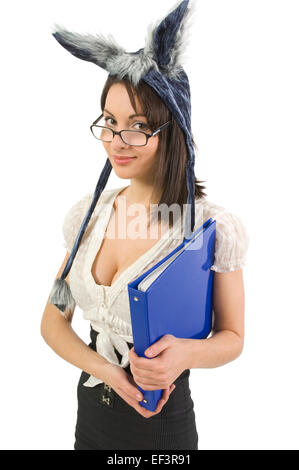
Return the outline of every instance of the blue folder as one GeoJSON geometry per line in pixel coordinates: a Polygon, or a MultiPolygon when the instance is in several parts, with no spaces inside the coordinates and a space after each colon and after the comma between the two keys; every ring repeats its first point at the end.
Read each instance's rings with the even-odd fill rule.
{"type": "MultiPolygon", "coordinates": [[[[164,335],[169,334],[179,338],[202,339],[207,337],[211,331],[212,325],[212,303],[214,271],[210,270],[214,260],[216,225],[216,221],[210,218],[189,237],[184,239],[182,243],[154,266],[132,282],[128,284],[128,289],[134,348],[137,355],[149,359],[144,353],[146,349],[156,342],[164,335]]],[[[143,400],[138,403],[150,411],[155,411],[158,402],[162,395],[162,390],[147,391],[138,386],[143,395],[143,400]]]]}

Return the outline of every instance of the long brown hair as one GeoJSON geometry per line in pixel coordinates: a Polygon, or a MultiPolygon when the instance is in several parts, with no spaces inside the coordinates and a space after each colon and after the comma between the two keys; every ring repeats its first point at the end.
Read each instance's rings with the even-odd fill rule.
{"type": "MultiPolygon", "coordinates": [[[[105,107],[106,99],[109,90],[112,85],[118,83],[124,84],[128,93],[131,104],[136,113],[138,113],[134,94],[138,97],[143,112],[147,117],[149,127],[152,131],[171,119],[171,124],[159,134],[159,143],[154,165],[154,171],[153,194],[162,194],[159,200],[158,204],[166,204],[168,207],[175,203],[179,205],[183,212],[183,205],[187,203],[188,189],[187,189],[185,169],[188,156],[184,133],[183,132],[164,103],[154,89],[148,85],[145,81],[141,80],[136,87],[126,78],[121,79],[116,76],[109,75],[103,89],[101,96],[101,107],[103,112],[105,107]]],[[[200,181],[195,178],[195,199],[200,199],[206,196],[204,190],[206,187],[200,184],[206,181],[200,181]]],[[[197,148],[192,135],[192,143],[195,149],[197,148]]],[[[172,218],[169,225],[173,224],[172,218]]]]}

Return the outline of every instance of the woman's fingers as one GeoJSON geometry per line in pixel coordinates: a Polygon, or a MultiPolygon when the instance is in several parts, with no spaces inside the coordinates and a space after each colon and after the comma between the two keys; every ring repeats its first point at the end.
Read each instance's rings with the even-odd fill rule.
{"type": "Polygon", "coordinates": [[[140,392],[137,385],[134,381],[132,377],[120,367],[116,365],[112,364],[108,364],[104,366],[107,377],[107,381],[104,377],[104,382],[111,386],[118,393],[122,391],[133,400],[137,402],[142,400],[143,397],[142,392],[140,392]]]}
{"type": "Polygon", "coordinates": [[[125,377],[120,376],[117,386],[113,387],[114,389],[121,397],[126,402],[145,418],[149,418],[161,412],[162,409],[168,400],[170,395],[175,388],[175,385],[173,384],[166,389],[164,389],[161,398],[158,403],[155,411],[151,412],[144,407],[140,405],[143,395],[139,390],[134,380],[130,375],[126,373],[125,377]],[[122,379],[125,378],[125,380],[122,379]]]}
{"type": "Polygon", "coordinates": [[[129,405],[134,408],[137,412],[141,414],[145,417],[148,417],[148,410],[147,410],[139,404],[139,400],[135,397],[130,394],[126,393],[126,392],[123,388],[117,387],[116,386],[115,390],[122,399],[129,405]]]}
{"type": "Polygon", "coordinates": [[[163,407],[167,402],[169,398],[170,395],[175,388],[176,387],[173,383],[171,386],[166,389],[164,389],[162,394],[161,398],[158,403],[156,409],[153,413],[153,414],[157,414],[160,413],[163,407]]]}
{"type": "Polygon", "coordinates": [[[127,380],[124,386],[124,391],[129,395],[135,400],[138,402],[142,400],[143,399],[143,395],[141,391],[137,388],[137,385],[132,377],[128,374],[127,375],[127,380]]]}
{"type": "Polygon", "coordinates": [[[163,393],[161,399],[165,401],[165,404],[168,400],[170,395],[175,388],[175,386],[173,383],[171,386],[164,390],[163,389],[163,393]]]}
{"type": "Polygon", "coordinates": [[[134,402],[130,403],[133,408],[140,414],[145,418],[149,418],[160,413],[163,407],[166,403],[168,400],[170,395],[175,388],[176,387],[173,383],[168,389],[164,389],[163,392],[161,399],[160,399],[154,412],[149,411],[138,403],[136,405],[134,402]]]}

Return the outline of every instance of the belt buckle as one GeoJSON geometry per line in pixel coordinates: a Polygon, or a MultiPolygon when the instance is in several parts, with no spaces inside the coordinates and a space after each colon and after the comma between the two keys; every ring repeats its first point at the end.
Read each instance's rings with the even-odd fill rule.
{"type": "Polygon", "coordinates": [[[101,402],[102,404],[111,408],[113,408],[114,404],[114,399],[113,390],[109,385],[104,383],[103,386],[103,388],[101,396],[101,402]]]}

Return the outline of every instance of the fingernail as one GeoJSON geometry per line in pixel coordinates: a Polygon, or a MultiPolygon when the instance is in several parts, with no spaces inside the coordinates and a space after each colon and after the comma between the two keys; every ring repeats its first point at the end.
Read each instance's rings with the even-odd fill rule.
{"type": "Polygon", "coordinates": [[[141,401],[142,400],[142,396],[138,394],[137,393],[136,398],[141,401]]]}

